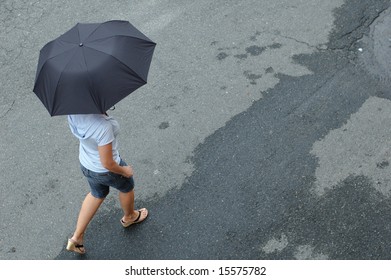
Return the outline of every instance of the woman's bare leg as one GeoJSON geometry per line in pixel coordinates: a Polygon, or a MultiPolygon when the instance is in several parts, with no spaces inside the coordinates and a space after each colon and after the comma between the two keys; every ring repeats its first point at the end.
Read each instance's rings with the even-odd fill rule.
{"type": "Polygon", "coordinates": [[[139,220],[143,220],[148,215],[148,211],[142,211],[140,218],[139,216],[139,212],[134,209],[134,190],[131,191],[127,193],[125,193],[119,192],[119,198],[121,206],[123,210],[124,214],[122,221],[126,223],[126,222],[133,221],[139,218],[139,220]]]}
{"type": "Polygon", "coordinates": [[[91,193],[88,193],[85,198],[82,204],[82,206],[79,214],[75,232],[74,233],[71,239],[75,242],[79,244],[83,244],[83,242],[84,234],[88,225],[94,216],[100,206],[104,200],[104,198],[98,198],[94,197],[91,193]]]}

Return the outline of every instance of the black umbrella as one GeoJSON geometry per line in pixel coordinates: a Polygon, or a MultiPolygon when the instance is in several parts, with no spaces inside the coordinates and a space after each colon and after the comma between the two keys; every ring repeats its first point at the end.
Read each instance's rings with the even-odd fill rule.
{"type": "Polygon", "coordinates": [[[116,20],[102,23],[78,24],[56,39],[48,43],[41,49],[37,68],[34,91],[52,116],[56,115],[79,114],[98,114],[103,113],[122,99],[146,83],[154,49],[156,44],[148,38],[127,21],[116,20]]]}

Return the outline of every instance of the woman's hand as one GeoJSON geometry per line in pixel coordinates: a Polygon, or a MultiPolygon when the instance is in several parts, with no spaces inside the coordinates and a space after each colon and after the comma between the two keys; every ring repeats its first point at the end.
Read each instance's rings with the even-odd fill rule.
{"type": "Polygon", "coordinates": [[[129,178],[133,176],[133,170],[131,166],[122,166],[122,167],[124,171],[122,175],[123,176],[127,178],[129,178]]]}
{"type": "Polygon", "coordinates": [[[110,171],[114,173],[119,174],[127,178],[129,178],[134,175],[133,174],[133,170],[131,166],[121,166],[116,163],[113,158],[112,148],[112,144],[110,142],[109,144],[102,146],[98,146],[98,148],[100,159],[101,162],[103,167],[110,171]]]}

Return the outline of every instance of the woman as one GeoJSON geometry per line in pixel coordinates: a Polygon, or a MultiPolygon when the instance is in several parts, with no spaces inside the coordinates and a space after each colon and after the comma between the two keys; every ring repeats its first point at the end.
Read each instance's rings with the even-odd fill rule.
{"type": "Polygon", "coordinates": [[[87,179],[90,186],[90,191],[85,198],[80,211],[75,231],[72,237],[68,241],[66,249],[81,254],[86,252],[83,243],[84,234],[88,225],[109,192],[109,187],[113,187],[119,191],[119,199],[124,215],[120,221],[123,227],[127,227],[131,225],[144,221],[148,215],[148,210],[144,208],[137,210],[134,209],[134,192],[133,169],[121,159],[119,154],[117,137],[119,133],[119,125],[117,121],[105,114],[87,114],[85,115],[69,115],[68,120],[71,131],[80,141],[79,152],[79,158],[82,172],[87,179]]]}

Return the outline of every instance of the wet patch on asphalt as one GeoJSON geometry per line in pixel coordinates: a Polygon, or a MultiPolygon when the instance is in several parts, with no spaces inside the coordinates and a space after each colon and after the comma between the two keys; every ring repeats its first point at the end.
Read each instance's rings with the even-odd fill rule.
{"type": "Polygon", "coordinates": [[[293,206],[287,211],[285,221],[273,229],[274,234],[272,239],[280,236],[284,237],[284,247],[279,250],[271,250],[265,245],[260,251],[261,258],[274,259],[389,259],[391,246],[389,240],[391,233],[390,219],[391,207],[391,201],[373,188],[371,179],[364,176],[351,176],[339,183],[337,187],[320,198],[310,198],[303,191],[302,196],[302,202],[293,206]],[[310,246],[312,254],[296,254],[304,246],[310,246]]]}
{"type": "MultiPolygon", "coordinates": [[[[237,54],[233,54],[234,57],[240,60],[244,60],[252,56],[258,56],[265,52],[266,50],[270,49],[272,50],[281,48],[283,45],[280,43],[273,43],[273,44],[265,46],[253,45],[245,47],[244,51],[246,52],[242,53],[237,53],[238,48],[239,47],[218,48],[220,52],[215,56],[219,60],[223,60],[230,56],[233,52],[237,54]]],[[[261,33],[257,32],[256,35],[250,37],[251,42],[252,41],[257,41],[256,37],[261,33]]],[[[213,45],[211,46],[219,44],[217,43],[219,42],[215,41],[210,44],[213,45]]]]}
{"type": "Polygon", "coordinates": [[[314,147],[311,153],[318,158],[319,165],[316,170],[315,174],[317,179],[314,190],[318,195],[323,195],[325,192],[330,190],[341,181],[352,175],[363,175],[372,178],[375,188],[388,197],[391,192],[391,174],[389,166],[389,162],[391,159],[391,133],[387,127],[391,120],[391,102],[387,99],[375,97],[370,97],[362,106],[359,111],[351,115],[348,121],[342,127],[332,131],[324,138],[314,143],[314,147]]]}
{"type": "MultiPolygon", "coordinates": [[[[391,208],[389,199],[374,188],[372,178],[362,175],[350,175],[337,182],[332,190],[318,196],[310,192],[316,183],[316,169],[319,163],[318,158],[311,153],[314,143],[324,138],[332,131],[338,129],[372,97],[391,99],[391,92],[365,71],[361,66],[354,63],[356,55],[342,49],[338,51],[326,50],[309,55],[296,56],[297,62],[308,67],[314,74],[303,77],[293,77],[279,74],[280,82],[276,87],[265,93],[262,101],[255,102],[251,108],[230,120],[225,126],[209,137],[195,151],[192,160],[197,168],[180,189],[169,192],[164,198],[137,203],[152,209],[150,218],[142,224],[124,231],[118,230],[107,239],[107,230],[101,229],[120,227],[118,221],[113,221],[113,216],[121,216],[120,211],[114,207],[107,210],[91,224],[91,234],[86,240],[92,249],[89,258],[94,259],[327,259],[390,259],[391,208]]],[[[383,168],[387,168],[387,158],[376,162],[383,168]]],[[[58,258],[73,258],[63,252],[58,258]]],[[[374,3],[375,8],[388,1],[374,3]]],[[[357,2],[348,1],[347,7],[357,2]]]]}

